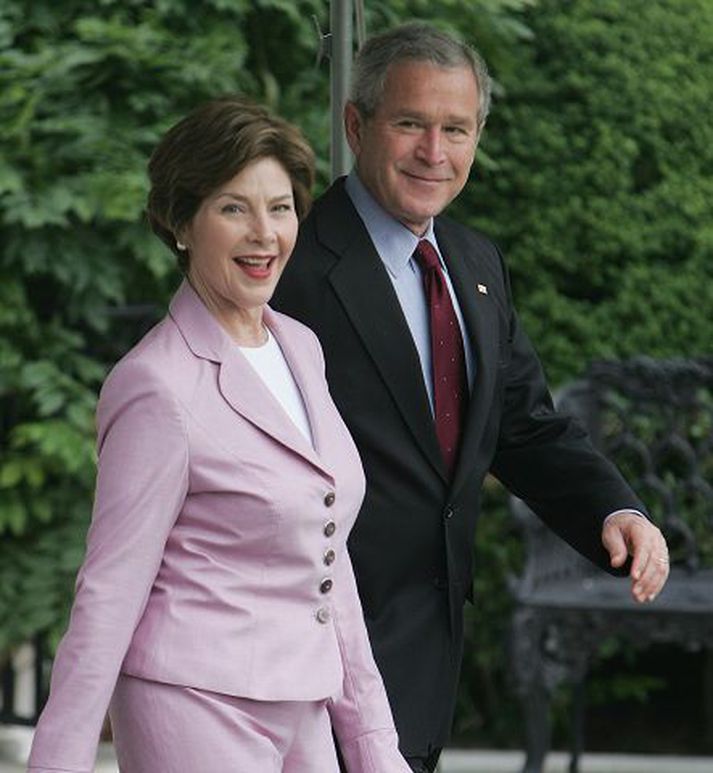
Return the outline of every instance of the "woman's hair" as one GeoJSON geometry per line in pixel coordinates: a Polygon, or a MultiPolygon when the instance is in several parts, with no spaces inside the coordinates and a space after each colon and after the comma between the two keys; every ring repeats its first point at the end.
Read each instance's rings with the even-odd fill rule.
{"type": "Polygon", "coordinates": [[[424,62],[446,69],[466,67],[472,70],[476,82],[479,99],[477,121],[478,130],[483,129],[490,107],[492,84],[485,62],[475,50],[453,36],[424,23],[409,22],[368,39],[358,53],[354,63],[350,98],[364,118],[371,118],[380,105],[389,68],[393,65],[407,61],[424,62]]]}
{"type": "Polygon", "coordinates": [[[174,253],[182,270],[187,271],[187,254],[177,248],[177,235],[192,219],[204,200],[253,161],[264,158],[274,158],[283,166],[291,180],[297,217],[301,220],[307,213],[311,204],[311,191],[314,180],[314,153],[298,128],[271,113],[265,108],[241,97],[227,96],[209,101],[197,107],[169,130],[158,143],[148,163],[150,187],[146,211],[151,228],[174,253]]]}

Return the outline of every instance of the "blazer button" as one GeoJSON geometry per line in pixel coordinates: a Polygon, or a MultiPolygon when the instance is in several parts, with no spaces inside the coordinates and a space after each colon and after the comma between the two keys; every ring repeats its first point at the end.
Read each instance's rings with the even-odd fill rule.
{"type": "Polygon", "coordinates": [[[332,579],[328,578],[324,578],[321,582],[319,588],[320,592],[324,594],[328,593],[332,589],[333,585],[332,579]]]}
{"type": "Polygon", "coordinates": [[[336,530],[336,526],[335,522],[330,520],[325,524],[324,529],[324,536],[330,537],[334,534],[336,530]]]}
{"type": "Polygon", "coordinates": [[[451,506],[449,506],[445,509],[444,514],[444,518],[445,520],[449,520],[453,517],[455,513],[455,509],[451,506]]]}
{"type": "Polygon", "coordinates": [[[316,618],[319,623],[326,624],[330,619],[330,612],[328,608],[322,607],[317,610],[316,614],[316,618]]]}
{"type": "Polygon", "coordinates": [[[330,507],[334,504],[336,497],[335,493],[330,491],[325,495],[324,499],[324,503],[326,507],[330,507]]]}
{"type": "Polygon", "coordinates": [[[330,548],[325,552],[323,557],[323,561],[326,566],[330,566],[335,560],[336,554],[334,550],[330,548]]]}

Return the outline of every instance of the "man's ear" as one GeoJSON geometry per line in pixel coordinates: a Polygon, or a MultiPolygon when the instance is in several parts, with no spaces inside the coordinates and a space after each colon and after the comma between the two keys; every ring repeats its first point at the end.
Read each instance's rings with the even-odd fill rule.
{"type": "Polygon", "coordinates": [[[360,152],[362,138],[362,129],[364,121],[356,105],[349,100],[345,105],[344,110],[344,127],[347,141],[352,152],[357,159],[360,152]]]}

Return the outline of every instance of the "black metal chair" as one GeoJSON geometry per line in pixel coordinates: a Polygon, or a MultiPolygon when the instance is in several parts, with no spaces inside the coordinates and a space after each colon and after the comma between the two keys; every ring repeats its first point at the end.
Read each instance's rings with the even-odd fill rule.
{"type": "MultiPolygon", "coordinates": [[[[713,406],[713,358],[657,361],[646,357],[623,362],[595,362],[585,377],[564,389],[557,398],[558,408],[581,418],[596,445],[619,466],[640,495],[669,542],[672,565],[667,585],[653,604],[640,605],[631,600],[629,583],[600,571],[545,527],[522,501],[512,498],[511,511],[523,528],[526,542],[524,572],[510,583],[515,602],[510,631],[511,672],[524,715],[527,757],[523,773],[541,773],[550,744],[550,700],[556,688],[564,682],[574,686],[571,773],[577,773],[583,745],[585,682],[590,661],[606,639],[615,636],[638,648],[659,642],[676,643],[688,649],[713,648],[713,406]]],[[[712,720],[709,702],[708,723],[712,720]]]]}

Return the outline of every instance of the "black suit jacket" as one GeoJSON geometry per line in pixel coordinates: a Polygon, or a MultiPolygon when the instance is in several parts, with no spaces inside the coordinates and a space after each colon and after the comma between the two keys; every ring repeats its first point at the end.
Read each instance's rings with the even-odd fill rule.
{"type": "Polygon", "coordinates": [[[476,360],[475,376],[460,456],[452,482],[446,476],[415,345],[385,269],[340,179],[316,203],[301,229],[296,249],[279,284],[272,305],[306,323],[317,333],[324,349],[331,393],[359,448],[367,478],[367,495],[350,539],[350,548],[373,650],[387,687],[405,755],[424,755],[447,741],[453,714],[462,649],[462,609],[472,587],[474,537],[483,478],[490,471],[531,506],[558,534],[604,569],[610,565],[601,543],[602,521],[609,512],[623,507],[644,508],[615,469],[592,449],[580,424],[554,412],[540,363],[520,325],[513,306],[507,272],[498,249],[490,240],[443,217],[436,218],[435,230],[462,311],[476,360]]]}

